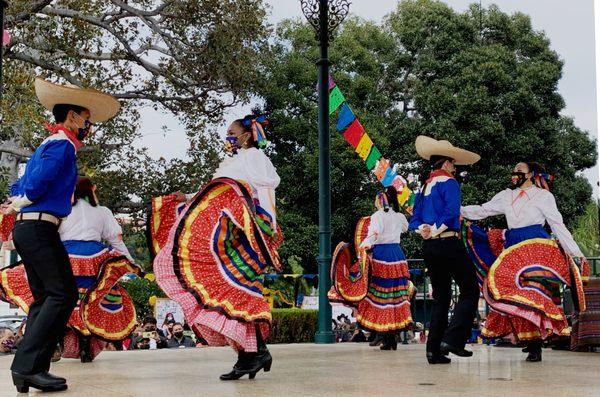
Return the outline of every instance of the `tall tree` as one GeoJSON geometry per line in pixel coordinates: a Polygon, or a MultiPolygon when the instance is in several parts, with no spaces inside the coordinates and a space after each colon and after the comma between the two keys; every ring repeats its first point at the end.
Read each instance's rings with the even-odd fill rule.
{"type": "MultiPolygon", "coordinates": [[[[417,135],[424,134],[475,150],[482,155],[482,160],[470,169],[469,177],[463,186],[464,202],[481,203],[506,186],[511,169],[518,160],[531,160],[546,163],[557,178],[554,189],[560,209],[568,223],[583,210],[591,195],[591,186],[577,172],[592,166],[596,159],[594,142],[568,118],[559,114],[565,104],[557,89],[563,65],[543,33],[534,30],[528,17],[522,14],[507,15],[494,6],[484,10],[474,5],[465,13],[456,12],[442,2],[429,0],[406,0],[380,24],[355,18],[345,22],[331,46],[332,73],[358,117],[384,155],[399,164],[402,173],[417,172],[422,164],[414,150],[414,141],[417,135]]],[[[283,179],[279,190],[282,226],[287,238],[281,250],[282,256],[299,256],[308,271],[316,270],[317,196],[316,72],[313,61],[319,59],[313,33],[307,25],[292,21],[287,21],[278,26],[269,56],[263,57],[263,81],[258,93],[264,100],[263,109],[273,118],[273,159],[283,179]]],[[[370,176],[363,163],[339,134],[332,132],[332,179],[333,241],[348,240],[359,217],[371,214],[373,194],[380,186],[370,176]]],[[[404,242],[410,257],[419,257],[418,241],[410,238],[404,242]]]]}
{"type": "Polygon", "coordinates": [[[192,162],[151,161],[145,151],[131,148],[133,140],[139,137],[139,112],[142,106],[152,106],[158,111],[168,111],[177,115],[187,128],[189,137],[194,144],[205,143],[207,150],[194,152],[192,161],[202,164],[214,162],[216,155],[207,138],[206,123],[220,120],[225,110],[247,98],[247,93],[256,76],[255,61],[259,54],[258,47],[267,39],[268,31],[265,20],[265,7],[262,0],[194,0],[190,1],[158,0],[121,1],[117,0],[31,0],[11,2],[5,23],[13,38],[5,49],[5,95],[1,110],[0,145],[5,186],[15,178],[19,163],[23,162],[44,136],[43,122],[45,113],[36,100],[32,89],[34,76],[39,75],[57,82],[93,87],[109,92],[123,101],[123,110],[117,118],[100,126],[89,143],[92,148],[80,156],[81,169],[94,176],[106,194],[106,202],[114,208],[133,199],[165,189],[193,185],[206,177],[208,167],[199,167],[190,172],[192,162]]]}

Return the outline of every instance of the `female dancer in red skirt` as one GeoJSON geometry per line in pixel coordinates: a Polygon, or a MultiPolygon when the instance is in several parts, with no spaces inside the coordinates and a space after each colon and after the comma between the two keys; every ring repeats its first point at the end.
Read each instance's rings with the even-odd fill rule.
{"type": "Polygon", "coordinates": [[[354,308],[357,321],[363,328],[383,336],[382,350],[396,350],[397,346],[396,333],[409,327],[412,323],[410,301],[416,290],[411,282],[406,258],[399,243],[401,234],[408,230],[408,222],[405,216],[399,212],[397,193],[392,186],[385,191],[378,194],[375,201],[377,211],[369,218],[362,218],[357,227],[355,244],[358,249],[358,262],[352,263],[348,244],[340,243],[334,253],[332,268],[333,287],[329,294],[330,300],[340,302],[354,308]]]}
{"type": "MultiPolygon", "coordinates": [[[[69,319],[67,332],[64,337],[62,356],[66,358],[80,358],[82,362],[91,362],[104,348],[107,341],[121,341],[129,335],[135,326],[137,320],[133,301],[126,291],[118,285],[118,280],[127,273],[141,273],[122,240],[122,230],[109,209],[99,205],[95,187],[89,178],[79,177],[76,185],[72,213],[60,224],[59,233],[68,254],[79,293],[79,300],[69,319]]],[[[33,298],[27,282],[24,266],[19,262],[0,271],[1,287],[5,291],[7,300],[19,305],[27,313],[33,298]]]]}
{"type": "Polygon", "coordinates": [[[231,372],[221,375],[221,380],[234,380],[248,374],[251,379],[262,369],[266,372],[270,370],[272,358],[264,341],[270,332],[271,319],[270,306],[263,296],[263,274],[268,267],[281,268],[276,250],[283,239],[276,225],[275,189],[281,181],[272,163],[261,149],[266,143],[263,127],[266,123],[263,117],[247,116],[234,122],[228,127],[227,143],[233,153],[220,164],[212,180],[197,193],[190,197],[183,209],[176,210],[176,200],[185,198],[180,193],[154,200],[150,223],[151,247],[160,248],[153,263],[157,282],[169,297],[179,303],[190,326],[211,345],[231,345],[238,353],[238,359],[231,372]],[[164,228],[175,218],[168,236],[164,238],[164,228]]]}
{"type": "Polygon", "coordinates": [[[509,227],[503,234],[496,231],[486,234],[473,227],[467,232],[467,247],[479,270],[483,293],[492,310],[487,317],[483,334],[489,337],[511,336],[514,340],[527,343],[528,361],[537,362],[542,361],[542,341],[552,335],[567,335],[571,332],[560,304],[559,285],[569,285],[574,295],[575,304],[581,309],[585,308],[580,270],[570,257],[583,258],[582,264],[586,264],[582,253],[564,224],[546,180],[548,176],[539,164],[519,162],[512,172],[511,187],[499,193],[485,204],[462,207],[461,215],[467,219],[478,220],[497,215],[505,215],[509,227]],[[559,241],[560,247],[543,228],[547,224],[559,241]],[[503,250],[498,248],[500,240],[503,240],[503,250]]]}

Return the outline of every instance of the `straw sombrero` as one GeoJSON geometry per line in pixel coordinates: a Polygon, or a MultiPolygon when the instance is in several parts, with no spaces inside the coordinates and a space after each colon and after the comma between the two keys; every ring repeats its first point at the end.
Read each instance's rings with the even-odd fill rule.
{"type": "Polygon", "coordinates": [[[115,116],[118,112],[120,108],[120,104],[117,99],[110,95],[93,89],[84,89],[74,85],[60,85],[49,82],[39,77],[35,78],[35,89],[38,99],[45,108],[51,111],[56,104],[67,104],[80,106],[89,110],[91,115],[90,120],[93,123],[105,121],[115,116]]]}
{"type": "Polygon", "coordinates": [[[453,146],[451,143],[445,140],[438,140],[425,136],[421,135],[416,138],[415,144],[417,153],[423,158],[427,160],[436,155],[441,156],[445,156],[454,159],[456,165],[468,165],[473,164],[480,160],[480,155],[470,151],[453,146]]]}

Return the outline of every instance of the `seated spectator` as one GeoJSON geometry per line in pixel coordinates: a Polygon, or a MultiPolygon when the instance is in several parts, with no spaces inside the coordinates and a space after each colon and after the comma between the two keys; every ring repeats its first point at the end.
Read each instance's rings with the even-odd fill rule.
{"type": "Polygon", "coordinates": [[[15,336],[14,344],[13,349],[18,349],[18,347],[22,340],[25,332],[26,326],[26,318],[21,324],[15,336]]]}
{"type": "Polygon", "coordinates": [[[150,338],[154,340],[158,349],[165,348],[167,347],[167,339],[164,335],[163,331],[157,328],[157,322],[156,318],[148,316],[144,320],[142,324],[141,331],[141,336],[137,331],[132,338],[131,342],[129,345],[129,350],[139,349],[138,345],[139,346],[145,346],[145,343],[141,343],[144,339],[148,339],[148,348],[152,348],[153,343],[150,342],[150,338]]]}
{"type": "Polygon", "coordinates": [[[368,341],[363,331],[357,327],[355,327],[355,329],[350,339],[350,342],[360,343],[368,341]]]}
{"type": "Polygon", "coordinates": [[[14,346],[15,336],[13,332],[10,328],[4,327],[0,327],[0,354],[9,354],[14,352],[13,348],[14,346]]]}
{"type": "Polygon", "coordinates": [[[104,350],[109,351],[119,351],[124,350],[123,345],[123,341],[110,341],[112,342],[107,342],[104,348],[104,350]]]}
{"type": "Polygon", "coordinates": [[[197,345],[192,338],[188,336],[184,335],[184,330],[182,324],[177,322],[173,324],[172,333],[172,337],[168,341],[168,348],[194,347],[197,345]]]}
{"type": "Polygon", "coordinates": [[[172,338],[173,326],[176,322],[172,313],[167,313],[165,319],[161,328],[166,338],[168,339],[172,338]]]}
{"type": "Polygon", "coordinates": [[[156,317],[148,316],[144,318],[142,325],[142,327],[145,332],[157,332],[160,337],[165,338],[166,338],[166,336],[163,330],[158,328],[157,325],[157,321],[156,317]]]}
{"type": "Polygon", "coordinates": [[[150,349],[150,338],[140,338],[133,344],[130,347],[131,350],[145,350],[150,349]]]}

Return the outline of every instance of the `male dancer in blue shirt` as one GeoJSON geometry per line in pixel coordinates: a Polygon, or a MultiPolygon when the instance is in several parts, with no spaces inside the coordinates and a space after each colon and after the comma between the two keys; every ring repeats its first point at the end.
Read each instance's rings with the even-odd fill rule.
{"type": "Polygon", "coordinates": [[[480,159],[479,155],[453,146],[447,141],[440,141],[420,135],[416,141],[416,150],[421,157],[429,161],[432,170],[426,182],[416,197],[409,228],[420,234],[423,239],[423,257],[430,276],[433,292],[433,303],[429,333],[427,343],[427,359],[430,364],[446,364],[452,362],[447,356],[449,352],[466,358],[473,353],[464,349],[471,332],[472,323],[475,317],[479,298],[479,289],[474,268],[459,236],[461,199],[460,186],[454,177],[455,165],[473,164],[480,159]],[[451,320],[448,325],[448,311],[450,306],[452,279],[459,286],[460,295],[451,320]]]}
{"type": "Polygon", "coordinates": [[[81,89],[77,87],[56,85],[39,78],[35,81],[36,94],[42,105],[52,112],[57,124],[48,127],[52,135],[45,139],[28,161],[24,174],[11,188],[12,197],[2,206],[2,213],[17,216],[13,234],[14,245],[24,264],[28,281],[34,300],[29,309],[26,332],[11,366],[13,381],[19,392],[28,392],[29,386],[45,391],[58,391],[67,389],[66,379],[49,374],[50,361],[56,346],[64,333],[65,327],[78,298],[78,292],[67,253],[61,241],[58,230],[61,220],[71,213],[71,201],[77,177],[76,152],[83,145],[82,141],[91,131],[92,122],[104,121],[114,116],[119,111],[119,102],[111,96],[98,91],[81,89]]]}

